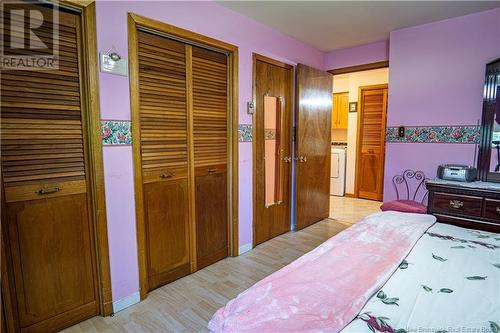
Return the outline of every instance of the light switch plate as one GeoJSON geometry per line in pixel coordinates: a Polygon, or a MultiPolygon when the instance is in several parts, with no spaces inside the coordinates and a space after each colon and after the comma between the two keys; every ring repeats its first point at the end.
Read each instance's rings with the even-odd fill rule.
{"type": "Polygon", "coordinates": [[[106,73],[124,76],[128,76],[128,61],[125,59],[121,59],[117,61],[112,60],[110,56],[107,54],[100,53],[100,71],[104,73],[106,73]]]}
{"type": "Polygon", "coordinates": [[[255,110],[255,106],[253,102],[247,102],[247,114],[252,115],[254,114],[255,110]]]}

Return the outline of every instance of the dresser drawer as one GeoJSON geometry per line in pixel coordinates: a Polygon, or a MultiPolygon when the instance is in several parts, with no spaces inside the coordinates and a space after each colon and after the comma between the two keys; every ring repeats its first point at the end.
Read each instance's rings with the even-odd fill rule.
{"type": "Polygon", "coordinates": [[[434,211],[438,211],[443,213],[447,213],[455,215],[481,217],[482,213],[482,208],[483,198],[479,197],[472,196],[458,195],[438,192],[434,194],[434,198],[432,203],[432,207],[434,211]]]}
{"type": "Polygon", "coordinates": [[[500,224],[500,200],[486,199],[485,198],[484,211],[483,216],[486,218],[498,221],[500,224]]]}

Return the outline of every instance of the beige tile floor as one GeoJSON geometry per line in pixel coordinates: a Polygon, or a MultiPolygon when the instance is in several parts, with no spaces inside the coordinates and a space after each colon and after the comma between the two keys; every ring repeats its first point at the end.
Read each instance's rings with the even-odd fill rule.
{"type": "Polygon", "coordinates": [[[214,312],[228,301],[258,281],[303,255],[342,230],[379,209],[379,202],[339,197],[331,197],[330,219],[326,219],[300,231],[287,233],[262,244],[241,256],[227,258],[197,272],[151,292],[146,300],[117,313],[112,317],[95,317],[67,329],[64,333],[88,332],[206,332],[207,324],[214,312]]]}

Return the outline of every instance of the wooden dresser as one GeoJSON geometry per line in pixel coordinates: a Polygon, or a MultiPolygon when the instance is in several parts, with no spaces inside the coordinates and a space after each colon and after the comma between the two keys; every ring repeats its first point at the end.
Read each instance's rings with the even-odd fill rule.
{"type": "Polygon", "coordinates": [[[437,217],[438,222],[454,224],[468,228],[479,229],[500,233],[500,183],[482,182],[478,181],[470,183],[447,181],[437,179],[427,181],[426,184],[429,194],[428,213],[437,217]]]}

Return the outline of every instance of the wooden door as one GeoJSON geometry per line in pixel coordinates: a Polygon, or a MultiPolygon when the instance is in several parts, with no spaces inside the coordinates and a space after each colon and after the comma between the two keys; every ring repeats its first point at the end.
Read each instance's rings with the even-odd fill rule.
{"type": "Polygon", "coordinates": [[[332,128],[337,129],[347,129],[348,125],[348,119],[349,97],[349,93],[347,92],[345,93],[337,93],[333,94],[333,99],[332,128]]]}
{"type": "Polygon", "coordinates": [[[137,35],[139,76],[138,80],[139,98],[139,124],[133,124],[140,129],[140,155],[135,167],[140,168],[144,197],[143,211],[144,215],[146,243],[145,248],[147,259],[148,291],[188,274],[190,270],[188,172],[188,128],[186,62],[186,46],[182,43],[145,32],[139,31],[137,35]]]}
{"type": "Polygon", "coordinates": [[[378,86],[364,87],[360,88],[360,105],[358,117],[358,136],[357,161],[356,185],[357,193],[359,198],[375,200],[382,200],[383,196],[383,186],[385,154],[385,143],[387,100],[387,85],[376,85],[378,86]]]}
{"type": "Polygon", "coordinates": [[[296,83],[296,155],[296,210],[295,229],[298,230],[317,222],[329,216],[329,204],[331,148],[331,135],[332,85],[333,81],[332,74],[300,64],[297,66],[296,83]]]}
{"type": "Polygon", "coordinates": [[[254,246],[289,231],[291,227],[290,211],[291,199],[291,162],[292,100],[293,66],[258,55],[254,55],[254,93],[255,113],[253,117],[254,134],[253,138],[254,160],[253,172],[254,184],[253,188],[254,194],[253,240],[254,246]],[[274,99],[277,103],[271,105],[265,105],[267,100],[272,103],[274,99]]]}
{"type": "Polygon", "coordinates": [[[227,138],[228,130],[228,55],[194,46],[192,46],[192,92],[194,157],[195,191],[196,251],[197,269],[207,266],[228,256],[229,251],[228,198],[227,174],[228,160],[228,142],[227,138]]]}
{"type": "MultiPolygon", "coordinates": [[[[31,71],[27,70],[3,71],[0,82],[1,94],[1,164],[6,213],[1,228],[7,232],[6,243],[9,263],[13,277],[16,315],[22,332],[53,332],[98,314],[99,309],[98,298],[95,247],[91,209],[91,182],[88,157],[85,101],[86,97],[83,81],[80,55],[82,51],[80,16],[60,11],[59,24],[60,70],[31,71]]],[[[51,34],[39,33],[38,37],[45,43],[51,43],[51,34]]],[[[36,10],[49,11],[47,7],[33,5],[36,10]]],[[[19,17],[19,22],[26,21],[28,17],[19,17]]]]}

